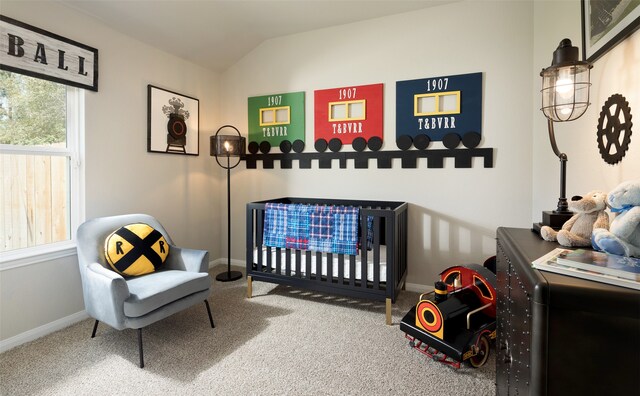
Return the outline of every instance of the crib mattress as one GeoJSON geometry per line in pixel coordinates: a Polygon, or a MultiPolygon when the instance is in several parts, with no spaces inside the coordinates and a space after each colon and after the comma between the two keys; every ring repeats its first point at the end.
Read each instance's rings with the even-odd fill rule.
{"type": "MultiPolygon", "coordinates": [[[[386,282],[386,261],[387,257],[386,246],[380,244],[379,282],[386,282]]],[[[374,255],[373,251],[367,251],[367,280],[373,282],[374,280],[374,255]]],[[[362,257],[357,254],[355,262],[355,280],[361,280],[362,276],[362,257]]],[[[332,261],[332,276],[336,279],[338,276],[340,264],[338,254],[333,254],[332,261]]],[[[350,279],[351,275],[350,270],[350,256],[344,255],[344,263],[343,267],[344,275],[344,279],[350,279]]],[[[291,267],[290,272],[292,276],[296,276],[296,254],[294,249],[289,249],[291,267]]],[[[300,258],[301,276],[306,276],[307,262],[307,258],[306,251],[303,250],[300,258]]],[[[286,275],[286,260],[287,250],[282,248],[280,252],[281,266],[280,274],[286,275]]],[[[316,252],[311,252],[311,275],[317,274],[317,261],[316,252]]],[[[322,253],[321,268],[321,275],[327,276],[327,264],[328,258],[326,253],[322,253]]],[[[275,274],[276,266],[277,249],[272,247],[271,250],[271,264],[275,274]]],[[[267,248],[263,246],[261,250],[263,266],[267,264],[267,248]]],[[[254,263],[258,263],[258,258],[260,253],[258,247],[254,247],[253,256],[254,263]]]]}

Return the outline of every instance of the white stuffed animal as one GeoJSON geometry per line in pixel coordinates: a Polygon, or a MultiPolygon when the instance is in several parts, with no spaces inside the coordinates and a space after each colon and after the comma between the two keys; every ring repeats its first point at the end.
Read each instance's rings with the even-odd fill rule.
{"type": "Polygon", "coordinates": [[[561,230],[556,232],[553,228],[546,226],[542,227],[540,231],[542,238],[548,241],[557,241],[560,245],[570,247],[582,247],[591,245],[591,238],[592,230],[598,228],[608,228],[609,222],[608,216],[605,211],[606,207],[606,193],[599,191],[591,191],[583,197],[574,195],[568,203],[569,210],[575,214],[564,223],[561,230]]]}
{"type": "Polygon", "coordinates": [[[640,179],[623,182],[619,185],[607,195],[607,203],[612,212],[615,216],[612,221],[609,230],[603,229],[594,229],[592,236],[592,245],[594,249],[617,255],[640,257],[640,179]]]}

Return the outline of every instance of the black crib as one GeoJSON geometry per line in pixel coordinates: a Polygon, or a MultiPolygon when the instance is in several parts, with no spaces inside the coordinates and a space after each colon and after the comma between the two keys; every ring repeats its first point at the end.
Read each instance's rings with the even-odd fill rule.
{"type": "Polygon", "coordinates": [[[386,324],[391,325],[391,307],[406,282],[407,266],[407,212],[408,204],[404,202],[301,198],[290,197],[247,203],[246,271],[248,284],[247,297],[252,298],[252,281],[262,281],[286,285],[328,293],[386,302],[386,324]],[[263,246],[263,231],[265,208],[268,203],[326,205],[339,205],[360,207],[359,229],[373,231],[373,236],[367,237],[367,232],[360,232],[360,247],[358,255],[335,254],[263,246]]]}

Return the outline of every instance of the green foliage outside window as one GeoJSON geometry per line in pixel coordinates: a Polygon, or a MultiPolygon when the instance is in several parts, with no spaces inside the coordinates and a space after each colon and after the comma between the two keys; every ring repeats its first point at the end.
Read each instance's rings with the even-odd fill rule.
{"type": "Polygon", "coordinates": [[[23,145],[57,145],[61,143],[66,143],[66,86],[48,81],[0,70],[0,144],[23,145]]]}

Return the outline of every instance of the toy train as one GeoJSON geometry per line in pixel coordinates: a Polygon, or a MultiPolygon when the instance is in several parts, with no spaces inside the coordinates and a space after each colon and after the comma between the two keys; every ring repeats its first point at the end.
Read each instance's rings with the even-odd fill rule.
{"type": "Polygon", "coordinates": [[[435,360],[457,368],[464,362],[475,368],[483,366],[489,357],[491,341],[496,338],[496,276],[485,262],[485,266],[474,264],[450,267],[440,274],[440,280],[435,283],[435,290],[421,295],[416,306],[411,308],[401,321],[400,328],[405,334],[410,346],[435,360]]]}

